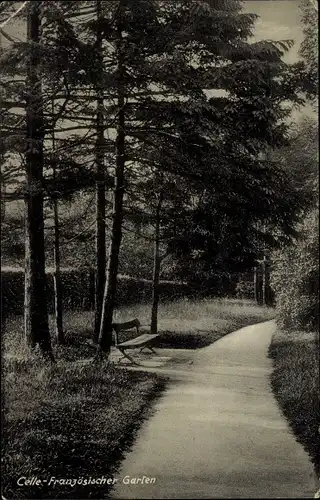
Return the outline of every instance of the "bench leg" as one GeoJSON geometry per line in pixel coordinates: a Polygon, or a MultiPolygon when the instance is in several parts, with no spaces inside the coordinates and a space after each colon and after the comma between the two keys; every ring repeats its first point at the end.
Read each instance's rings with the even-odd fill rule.
{"type": "Polygon", "coordinates": [[[123,357],[121,359],[120,357],[119,363],[120,363],[122,359],[126,358],[127,359],[133,364],[139,366],[139,364],[130,356],[122,349],[118,349],[121,353],[123,357]]]}

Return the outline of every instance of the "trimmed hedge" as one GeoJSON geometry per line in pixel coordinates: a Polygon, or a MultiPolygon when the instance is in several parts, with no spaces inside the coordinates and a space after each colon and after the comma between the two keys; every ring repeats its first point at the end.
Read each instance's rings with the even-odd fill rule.
{"type": "MultiPolygon", "coordinates": [[[[61,274],[63,302],[65,310],[90,310],[94,308],[94,269],[63,269],[61,274]]],[[[1,273],[1,287],[2,291],[1,302],[2,314],[5,316],[12,314],[23,314],[24,292],[24,271],[21,269],[4,269],[1,273]]],[[[152,282],[147,280],[141,280],[126,276],[119,276],[116,299],[116,305],[126,305],[149,302],[152,296],[152,282]]],[[[162,281],[159,286],[161,296],[163,300],[172,300],[187,296],[190,297],[196,292],[191,287],[183,283],[167,281],[162,281]]],[[[47,272],[47,292],[49,313],[53,313],[54,297],[53,276],[52,272],[47,272]]]]}

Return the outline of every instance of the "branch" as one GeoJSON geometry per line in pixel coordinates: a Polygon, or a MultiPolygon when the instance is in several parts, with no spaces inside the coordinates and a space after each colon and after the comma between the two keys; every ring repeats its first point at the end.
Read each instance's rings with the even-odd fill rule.
{"type": "Polygon", "coordinates": [[[160,261],[163,262],[171,253],[167,250],[164,254],[160,255],[159,256],[160,261]]]}
{"type": "MultiPolygon", "coordinates": [[[[63,79],[66,91],[66,94],[64,102],[61,106],[57,114],[56,115],[52,114],[53,118],[51,123],[52,127],[52,129],[54,129],[58,121],[62,116],[70,99],[71,94],[67,79],[65,74],[62,70],[63,79]]],[[[61,65],[60,68],[61,70],[61,65]]]]}
{"type": "Polygon", "coordinates": [[[12,43],[16,43],[16,41],[3,30],[0,27],[0,34],[5,38],[12,43]]]}
{"type": "Polygon", "coordinates": [[[90,134],[90,129],[88,129],[87,133],[83,136],[79,137],[79,139],[69,142],[66,143],[66,139],[57,137],[56,142],[61,141],[59,142],[63,142],[63,144],[57,148],[56,147],[55,152],[59,152],[68,150],[69,149],[74,149],[75,146],[82,146],[86,144],[88,140],[94,137],[95,137],[95,132],[94,132],[90,134]]]}
{"type": "MultiPolygon", "coordinates": [[[[134,229],[130,229],[124,225],[123,224],[123,229],[128,232],[132,233],[139,237],[148,241],[154,242],[154,237],[152,236],[148,236],[134,229]]],[[[167,238],[160,238],[159,241],[162,242],[166,242],[167,240],[167,238]]]]}
{"type": "Polygon", "coordinates": [[[84,130],[88,130],[88,127],[83,125],[84,126],[76,126],[64,128],[58,129],[54,129],[54,132],[59,133],[67,132],[67,131],[84,130]]]}
{"type": "MultiPolygon", "coordinates": [[[[73,241],[79,238],[79,236],[80,236],[89,230],[96,222],[96,220],[95,220],[91,223],[90,223],[88,227],[87,227],[82,231],[66,241],[62,243],[60,243],[60,247],[61,246],[68,244],[73,241]]],[[[112,218],[112,212],[110,212],[109,215],[108,219],[111,220],[112,218]]]]}
{"type": "Polygon", "coordinates": [[[24,1],[22,5],[7,19],[0,25],[0,29],[2,28],[18,14],[23,8],[27,5],[28,1],[24,1]]]}
{"type": "Polygon", "coordinates": [[[70,243],[71,242],[79,238],[79,236],[80,236],[86,232],[94,225],[96,221],[94,220],[89,226],[79,233],[70,239],[67,240],[61,243],[60,242],[60,246],[63,246],[70,243]]]}
{"type": "MultiPolygon", "coordinates": [[[[91,117],[80,116],[74,115],[76,116],[70,115],[68,115],[68,120],[76,122],[77,120],[82,121],[88,121],[93,122],[94,120],[94,115],[91,117]]],[[[52,114],[48,113],[47,113],[43,116],[47,117],[48,116],[52,116],[52,114]]],[[[62,117],[60,115],[60,117],[58,119],[62,117]]],[[[56,121],[57,121],[56,119],[55,123],[56,125],[56,121]]]]}

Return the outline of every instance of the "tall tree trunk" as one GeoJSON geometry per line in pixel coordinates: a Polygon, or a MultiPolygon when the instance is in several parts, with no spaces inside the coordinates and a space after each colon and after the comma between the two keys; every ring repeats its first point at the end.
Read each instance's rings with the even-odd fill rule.
{"type": "Polygon", "coordinates": [[[151,325],[151,334],[157,334],[158,328],[158,316],[159,294],[160,269],[161,267],[160,244],[160,229],[161,211],[161,207],[163,199],[163,194],[161,191],[158,201],[156,209],[155,227],[154,248],[154,267],[153,272],[152,295],[151,325]]]}
{"type": "Polygon", "coordinates": [[[34,347],[38,344],[44,357],[54,362],[48,323],[48,314],[47,307],[45,265],[44,234],[44,220],[43,207],[44,203],[43,190],[43,143],[44,135],[41,79],[39,65],[39,54],[37,44],[39,44],[41,23],[40,18],[40,2],[36,1],[28,4],[28,16],[27,31],[28,41],[35,45],[30,48],[30,57],[27,78],[27,96],[26,111],[27,133],[26,168],[27,192],[26,196],[25,273],[25,331],[26,339],[30,347],[34,347]]]}
{"type": "MultiPolygon", "coordinates": [[[[96,130],[97,134],[95,155],[97,180],[96,183],[96,259],[95,290],[95,312],[94,335],[94,340],[98,343],[100,329],[106,270],[106,234],[105,213],[106,209],[105,190],[104,153],[104,92],[102,80],[103,74],[103,52],[101,27],[98,26],[96,45],[97,55],[97,67],[98,71],[97,84],[97,101],[96,130]]],[[[97,21],[100,22],[102,15],[101,4],[101,0],[96,0],[97,21]]]]}
{"type": "MultiPolygon", "coordinates": [[[[1,181],[1,189],[0,193],[1,201],[0,205],[1,209],[1,224],[4,222],[6,213],[5,195],[6,191],[6,186],[3,174],[2,173],[2,168],[4,161],[4,140],[1,135],[0,138],[0,167],[1,171],[0,175],[1,181]]],[[[4,113],[0,112],[0,128],[2,131],[4,120],[4,113]]],[[[0,50],[2,50],[2,39],[0,35],[0,50]]]]}
{"type": "Polygon", "coordinates": [[[254,299],[256,304],[259,304],[259,285],[258,270],[257,266],[255,266],[253,272],[254,273],[253,276],[254,284],[253,282],[254,292],[254,299]]]}
{"type": "Polygon", "coordinates": [[[113,218],[107,270],[104,292],[102,313],[99,336],[99,345],[97,351],[96,359],[102,359],[105,355],[109,355],[112,343],[112,324],[116,293],[119,255],[122,237],[123,205],[124,189],[125,151],[125,114],[124,69],[123,63],[124,59],[122,37],[122,5],[120,0],[118,15],[117,27],[118,33],[118,73],[119,77],[118,84],[118,107],[117,126],[116,149],[116,165],[114,182],[113,201],[113,218]]]}
{"type": "Polygon", "coordinates": [[[265,306],[267,305],[267,272],[266,261],[266,257],[264,254],[262,265],[262,305],[265,306]]]}
{"type": "MultiPolygon", "coordinates": [[[[58,344],[65,344],[65,339],[63,329],[62,297],[62,290],[60,262],[60,230],[58,208],[58,200],[57,193],[54,193],[52,200],[53,207],[54,241],[54,249],[53,253],[54,261],[54,271],[53,275],[54,289],[54,307],[55,329],[55,334],[58,344]]],[[[54,130],[52,130],[52,150],[55,151],[55,137],[54,130]]],[[[55,184],[56,178],[56,168],[54,164],[53,171],[53,179],[55,184]]],[[[54,114],[54,102],[52,99],[52,114],[54,114]]]]}
{"type": "Polygon", "coordinates": [[[61,268],[60,263],[60,232],[58,210],[58,201],[55,196],[53,200],[54,224],[54,272],[53,276],[54,286],[54,298],[55,320],[55,334],[58,344],[64,344],[65,340],[63,328],[62,298],[61,268]]]}
{"type": "MultiPolygon", "coordinates": [[[[5,220],[6,210],[5,197],[6,191],[6,187],[5,182],[1,174],[1,190],[0,194],[1,200],[1,224],[3,224],[5,220]]],[[[1,158],[0,161],[1,163],[1,158]]]]}
{"type": "Polygon", "coordinates": [[[273,305],[272,304],[272,297],[270,283],[270,264],[268,256],[264,256],[264,276],[263,287],[264,305],[269,306],[273,305]]]}

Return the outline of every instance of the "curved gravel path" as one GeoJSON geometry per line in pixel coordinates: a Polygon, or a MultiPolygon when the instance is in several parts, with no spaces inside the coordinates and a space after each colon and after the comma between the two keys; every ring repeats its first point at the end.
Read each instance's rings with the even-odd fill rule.
{"type": "Polygon", "coordinates": [[[194,352],[193,363],[182,370],[172,371],[173,378],[166,391],[156,404],[154,414],[142,426],[132,450],[126,455],[111,498],[131,499],[194,498],[312,498],[316,490],[316,483],[312,465],[302,447],[296,441],[278,407],[269,384],[269,377],[272,367],[267,352],[275,327],[274,321],[246,327],[224,337],[210,346],[194,352]]]}

